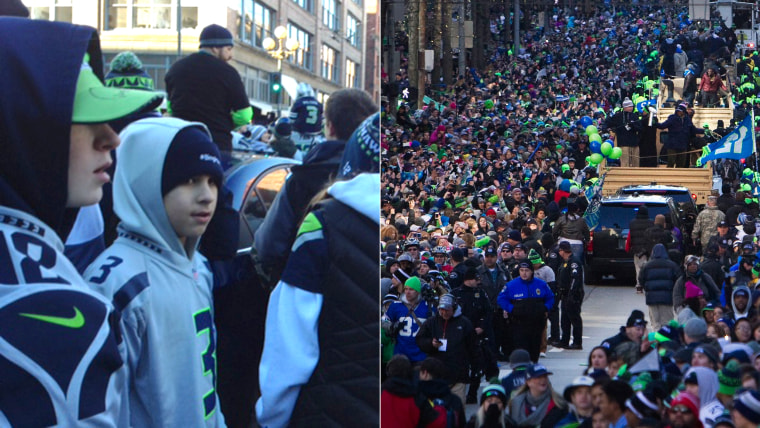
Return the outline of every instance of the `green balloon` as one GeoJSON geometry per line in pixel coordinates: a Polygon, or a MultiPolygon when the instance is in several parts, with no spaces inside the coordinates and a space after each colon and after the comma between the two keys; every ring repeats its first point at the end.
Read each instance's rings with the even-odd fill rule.
{"type": "Polygon", "coordinates": [[[598,130],[596,126],[594,125],[588,125],[585,129],[585,131],[586,135],[597,134],[598,132],[598,130]]]}
{"type": "Polygon", "coordinates": [[[617,160],[615,159],[619,159],[622,155],[622,149],[619,147],[614,147],[612,150],[611,154],[609,155],[610,159],[617,160]]]}
{"type": "Polygon", "coordinates": [[[593,134],[589,135],[589,142],[596,141],[601,143],[602,140],[599,134],[594,133],[596,134],[593,134]]]}
{"type": "Polygon", "coordinates": [[[599,153],[593,153],[590,157],[590,163],[593,164],[597,164],[601,163],[603,159],[603,155],[599,153]]]}
{"type": "Polygon", "coordinates": [[[587,156],[585,159],[585,160],[587,164],[591,163],[591,156],[587,156]]]}
{"type": "Polygon", "coordinates": [[[613,147],[609,142],[605,142],[601,144],[601,148],[600,150],[603,156],[610,156],[611,152],[612,154],[613,147]]]}

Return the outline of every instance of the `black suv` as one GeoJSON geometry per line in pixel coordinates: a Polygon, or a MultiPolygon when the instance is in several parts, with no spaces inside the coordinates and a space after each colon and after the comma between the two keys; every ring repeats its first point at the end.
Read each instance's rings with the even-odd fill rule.
{"type": "MultiPolygon", "coordinates": [[[[587,283],[598,283],[603,275],[613,274],[617,279],[630,279],[635,277],[635,272],[632,254],[625,251],[629,223],[635,216],[640,206],[645,205],[648,209],[650,220],[659,214],[665,214],[667,222],[681,229],[682,224],[677,205],[672,198],[655,195],[620,195],[603,198],[599,210],[599,223],[591,233],[591,239],[587,247],[586,256],[586,271],[585,275],[587,283]]],[[[680,247],[681,242],[675,242],[670,246],[675,249],[680,247]]]]}

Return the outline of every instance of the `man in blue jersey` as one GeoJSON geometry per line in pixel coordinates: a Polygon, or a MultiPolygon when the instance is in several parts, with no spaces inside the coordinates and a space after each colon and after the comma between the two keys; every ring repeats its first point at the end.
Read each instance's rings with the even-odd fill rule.
{"type": "Polygon", "coordinates": [[[296,99],[291,107],[289,117],[293,126],[293,132],[291,137],[297,148],[305,154],[313,145],[317,143],[323,130],[323,106],[316,98],[313,89],[308,83],[303,82],[298,84],[296,99]]]}
{"type": "Polygon", "coordinates": [[[119,316],[109,301],[89,290],[74,266],[64,255],[61,237],[68,236],[79,207],[96,204],[102,196],[102,185],[111,179],[105,171],[111,164],[110,151],[121,142],[107,122],[136,113],[154,109],[161,103],[161,96],[151,92],[106,88],[102,84],[102,59],[97,32],[93,28],[58,22],[12,18],[0,18],[0,92],[0,262],[0,372],[4,392],[0,394],[0,420],[8,426],[127,426],[129,422],[126,401],[127,376],[124,343],[118,327],[119,316]]]}

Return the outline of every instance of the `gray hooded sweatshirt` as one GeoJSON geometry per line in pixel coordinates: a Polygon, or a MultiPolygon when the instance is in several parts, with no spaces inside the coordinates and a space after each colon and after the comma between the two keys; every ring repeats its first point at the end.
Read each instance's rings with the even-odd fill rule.
{"type": "Polygon", "coordinates": [[[696,373],[699,389],[700,408],[699,417],[705,428],[713,427],[715,419],[723,413],[724,407],[722,403],[717,399],[716,395],[719,390],[719,382],[717,373],[709,368],[701,367],[692,367],[684,374],[687,378],[692,372],[696,373]]]}
{"type": "Polygon", "coordinates": [[[168,150],[176,134],[185,127],[198,126],[208,132],[204,124],[172,118],[151,118],[134,122],[121,133],[122,142],[117,151],[118,162],[114,180],[114,210],[121,220],[118,239],[89,266],[84,275],[92,288],[111,300],[122,315],[121,325],[124,341],[127,346],[129,379],[129,407],[132,427],[225,427],[216,392],[216,333],[213,320],[212,275],[207,268],[206,260],[196,249],[199,240],[188,238],[183,245],[170,223],[164,206],[161,188],[163,165],[168,150]]]}

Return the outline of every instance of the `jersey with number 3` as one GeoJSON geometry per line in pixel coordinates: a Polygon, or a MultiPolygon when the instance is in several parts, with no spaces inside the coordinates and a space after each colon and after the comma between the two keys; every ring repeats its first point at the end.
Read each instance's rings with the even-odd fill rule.
{"type": "Polygon", "coordinates": [[[132,426],[197,427],[215,427],[224,426],[216,391],[216,334],[213,322],[212,276],[202,255],[196,252],[192,259],[154,243],[143,237],[120,228],[117,240],[89,266],[83,275],[93,289],[110,299],[122,315],[121,326],[127,349],[127,363],[130,378],[129,405],[132,426]]]}
{"type": "Polygon", "coordinates": [[[128,425],[126,351],[119,329],[119,317],[110,302],[89,289],[74,266],[64,255],[62,242],[55,232],[36,218],[23,212],[0,206],[0,380],[0,426],[116,427],[128,425]]]}
{"type": "Polygon", "coordinates": [[[323,120],[323,106],[313,97],[306,96],[298,98],[294,103],[291,108],[289,117],[293,123],[293,127],[294,131],[304,134],[316,134],[322,132],[323,120]]]}
{"type": "Polygon", "coordinates": [[[409,307],[405,304],[406,298],[402,295],[402,301],[393,303],[389,307],[386,314],[390,321],[399,323],[399,329],[396,344],[394,348],[394,354],[404,354],[413,362],[423,361],[426,357],[426,354],[420,350],[416,342],[415,338],[421,326],[430,315],[430,310],[424,300],[419,303],[414,309],[414,313],[416,320],[409,310],[409,307]]]}

